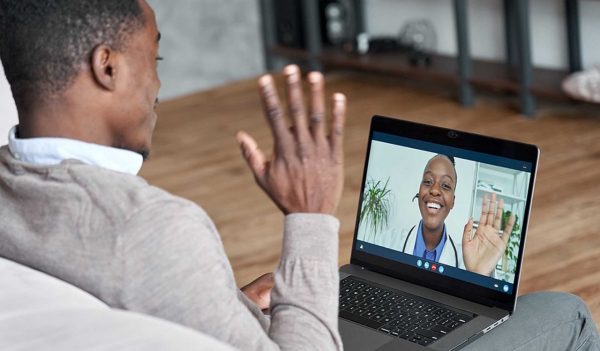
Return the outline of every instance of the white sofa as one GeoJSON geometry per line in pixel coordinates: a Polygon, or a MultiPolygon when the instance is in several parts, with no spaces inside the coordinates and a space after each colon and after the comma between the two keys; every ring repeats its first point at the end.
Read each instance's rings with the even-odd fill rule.
{"type": "Polygon", "coordinates": [[[187,328],[156,318],[130,312],[112,309],[93,296],[77,288],[62,281],[4,258],[0,258],[0,350],[6,351],[21,350],[153,350],[231,350],[230,347],[212,338],[187,328]]]}

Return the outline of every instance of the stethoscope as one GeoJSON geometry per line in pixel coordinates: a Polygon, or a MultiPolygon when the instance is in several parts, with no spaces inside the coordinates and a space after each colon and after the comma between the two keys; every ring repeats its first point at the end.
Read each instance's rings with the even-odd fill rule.
{"type": "MultiPolygon", "coordinates": [[[[459,268],[458,267],[458,255],[456,247],[450,235],[446,235],[449,240],[451,245],[454,252],[455,262],[455,267],[459,268]]],[[[416,226],[415,224],[410,230],[405,240],[403,247],[402,252],[406,252],[406,247],[409,240],[416,226]]],[[[415,199],[418,199],[418,194],[412,199],[413,203],[415,199]]]]}

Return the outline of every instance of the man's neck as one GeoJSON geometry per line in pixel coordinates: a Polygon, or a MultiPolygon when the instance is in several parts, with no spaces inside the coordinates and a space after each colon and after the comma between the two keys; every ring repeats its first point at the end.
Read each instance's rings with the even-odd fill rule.
{"type": "Polygon", "coordinates": [[[72,139],[105,146],[112,146],[112,141],[103,123],[102,116],[94,113],[92,108],[86,112],[82,112],[72,106],[67,99],[61,99],[57,102],[48,102],[32,107],[27,108],[27,110],[19,109],[19,120],[18,137],[24,139],[32,138],[49,137],[72,139]]]}

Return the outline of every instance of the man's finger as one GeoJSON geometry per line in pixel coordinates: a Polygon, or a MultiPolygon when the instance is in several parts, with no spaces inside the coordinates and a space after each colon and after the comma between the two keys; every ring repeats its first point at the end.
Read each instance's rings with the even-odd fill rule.
{"type": "Polygon", "coordinates": [[[512,233],[513,228],[515,221],[515,216],[511,215],[508,219],[504,229],[502,238],[506,246],[507,244],[508,246],[508,242],[512,233]]]}
{"type": "Polygon", "coordinates": [[[471,218],[469,218],[468,222],[465,224],[463,234],[462,241],[463,247],[469,243],[472,239],[472,235],[471,237],[473,226],[473,219],[471,218]]]}
{"type": "Polygon", "coordinates": [[[345,124],[346,114],[346,98],[344,94],[340,93],[336,93],[333,95],[332,118],[332,126],[330,139],[331,143],[331,146],[335,160],[339,162],[343,162],[343,141],[345,124]]]}
{"type": "Polygon", "coordinates": [[[310,127],[314,140],[323,140],[325,137],[325,109],[324,86],[324,80],[323,75],[319,72],[312,72],[308,74],[308,79],[310,86],[310,95],[311,93],[310,102],[311,102],[310,109],[310,127]]]}
{"type": "Polygon", "coordinates": [[[306,113],[303,94],[302,79],[299,67],[295,65],[288,65],[283,70],[286,81],[286,87],[289,113],[293,120],[296,135],[302,146],[307,140],[309,135],[308,132],[308,127],[306,119],[306,113]]]}
{"type": "Polygon", "coordinates": [[[259,149],[255,140],[249,135],[243,131],[239,131],[236,136],[238,142],[242,151],[243,156],[254,175],[259,184],[262,186],[265,175],[266,164],[266,160],[263,152],[259,149]]]}
{"type": "Polygon", "coordinates": [[[258,81],[261,98],[266,117],[272,131],[274,139],[276,150],[280,152],[288,148],[291,143],[291,135],[288,130],[279,98],[272,75],[263,75],[258,81]]]}
{"type": "Polygon", "coordinates": [[[481,226],[485,226],[487,221],[487,216],[490,209],[490,205],[489,200],[486,193],[483,194],[482,203],[482,211],[481,213],[479,225],[481,226]]]}

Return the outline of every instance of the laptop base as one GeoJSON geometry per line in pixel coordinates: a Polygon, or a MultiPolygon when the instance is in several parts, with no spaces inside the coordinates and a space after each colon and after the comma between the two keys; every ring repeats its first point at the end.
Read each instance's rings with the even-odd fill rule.
{"type": "Polygon", "coordinates": [[[478,316],[427,347],[397,338],[356,323],[340,318],[339,327],[346,350],[390,350],[394,349],[411,350],[458,350],[484,334],[482,330],[490,331],[492,326],[497,325],[508,316],[509,312],[475,303],[406,282],[384,275],[369,271],[357,265],[349,264],[340,268],[340,280],[351,275],[368,281],[439,303],[446,305],[451,308],[467,311],[478,316]]]}

